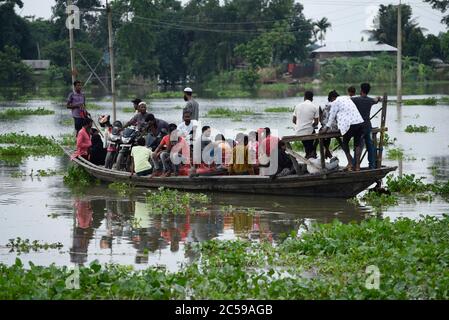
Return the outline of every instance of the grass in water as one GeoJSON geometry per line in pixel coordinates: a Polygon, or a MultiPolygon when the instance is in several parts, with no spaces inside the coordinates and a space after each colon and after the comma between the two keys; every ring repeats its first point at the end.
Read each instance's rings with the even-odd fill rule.
{"type": "Polygon", "coordinates": [[[68,168],[67,173],[63,176],[63,183],[73,190],[77,192],[84,193],[85,189],[95,183],[96,181],[92,176],[88,174],[86,170],[79,166],[72,164],[70,164],[68,168]]]}
{"type": "Polygon", "coordinates": [[[48,244],[49,243],[40,243],[40,241],[36,240],[32,241],[32,242],[28,239],[22,239],[19,237],[15,238],[17,239],[9,239],[9,243],[5,245],[7,246],[6,247],[10,248],[10,252],[25,253],[27,253],[31,251],[35,251],[36,252],[40,250],[59,249],[60,249],[64,246],[60,242],[48,244]]]}
{"type": "Polygon", "coordinates": [[[418,99],[411,99],[403,100],[403,105],[409,106],[412,105],[430,105],[432,106],[437,105],[438,101],[438,99],[434,97],[428,97],[430,98],[418,99]]]}
{"type": "Polygon", "coordinates": [[[125,113],[134,113],[135,111],[136,110],[132,107],[126,107],[122,108],[122,111],[125,113]]]}
{"type": "Polygon", "coordinates": [[[186,213],[186,210],[194,204],[206,204],[210,202],[208,195],[197,193],[192,193],[182,192],[172,189],[159,188],[158,191],[151,191],[147,194],[146,199],[147,203],[150,207],[153,214],[161,215],[164,214],[173,214],[177,215],[186,213]]]}
{"type": "Polygon", "coordinates": [[[165,92],[154,92],[148,95],[147,97],[151,99],[172,99],[177,98],[182,99],[183,95],[183,93],[178,91],[167,91],[165,92]]]}
{"type": "Polygon", "coordinates": [[[131,184],[124,183],[120,182],[115,182],[108,185],[108,188],[117,192],[118,195],[122,196],[126,196],[132,194],[134,191],[134,186],[131,184]]]}
{"type": "Polygon", "coordinates": [[[398,199],[395,195],[391,194],[392,195],[386,194],[382,194],[375,192],[368,192],[360,199],[363,201],[370,206],[371,206],[377,211],[378,211],[385,208],[390,206],[394,206],[398,204],[398,199]]]}
{"type": "Polygon", "coordinates": [[[392,160],[400,160],[404,158],[404,153],[403,149],[399,148],[392,148],[394,149],[389,149],[387,152],[387,159],[392,160]]]}
{"type": "Polygon", "coordinates": [[[270,113],[290,113],[294,111],[294,109],[289,107],[269,107],[271,108],[267,108],[263,111],[270,113]]]}
{"type": "Polygon", "coordinates": [[[424,133],[433,132],[434,130],[434,128],[432,127],[424,126],[408,125],[405,130],[405,132],[410,133],[424,133]]]}
{"type": "Polygon", "coordinates": [[[44,108],[32,109],[26,108],[28,109],[8,109],[5,111],[0,112],[0,120],[13,119],[21,118],[21,117],[37,115],[39,116],[50,115],[54,114],[56,112],[44,108]]]}
{"type": "Polygon", "coordinates": [[[249,109],[241,110],[232,110],[227,108],[217,107],[219,108],[214,108],[208,111],[206,117],[215,118],[226,118],[241,119],[241,116],[248,116],[255,115],[255,112],[249,109]]]}
{"type": "Polygon", "coordinates": [[[19,258],[11,265],[0,264],[0,299],[7,300],[37,299],[42,300],[83,299],[164,299],[168,300],[191,299],[197,300],[288,299],[403,299],[412,300],[449,299],[449,255],[443,253],[448,251],[449,216],[445,215],[440,219],[433,217],[422,217],[418,220],[400,218],[394,221],[373,218],[357,223],[344,224],[336,221],[326,224],[314,224],[312,230],[302,233],[299,237],[293,233],[287,239],[275,246],[266,242],[256,243],[242,240],[226,241],[213,240],[190,246],[194,262],[183,266],[176,272],[170,272],[165,268],[150,267],[144,270],[135,270],[131,267],[107,264],[102,266],[98,261],[79,267],[79,289],[68,288],[65,281],[75,272],[67,266],[37,266],[30,262],[26,267],[19,258]],[[368,267],[378,269],[380,276],[379,286],[374,289],[366,285],[372,273],[367,272],[368,267]]]}

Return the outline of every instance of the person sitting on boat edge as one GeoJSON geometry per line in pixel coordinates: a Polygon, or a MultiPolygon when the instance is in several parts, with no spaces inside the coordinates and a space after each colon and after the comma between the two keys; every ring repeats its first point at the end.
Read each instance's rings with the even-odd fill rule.
{"type": "MultiPolygon", "coordinates": [[[[307,90],[304,95],[304,101],[296,106],[293,113],[293,122],[295,125],[295,134],[299,136],[306,135],[310,135],[315,133],[315,128],[317,127],[319,118],[319,109],[313,102],[313,92],[307,90]]],[[[306,159],[312,158],[316,158],[316,146],[313,140],[303,140],[302,143],[304,147],[306,155],[305,156],[306,159]]]]}
{"type": "Polygon", "coordinates": [[[292,159],[290,157],[286,152],[286,147],[287,147],[285,142],[281,140],[278,144],[278,168],[277,170],[276,177],[281,177],[289,175],[295,174],[295,170],[292,159]]]}
{"type": "Polygon", "coordinates": [[[89,118],[84,118],[82,123],[82,127],[79,132],[76,141],[76,149],[75,153],[71,156],[71,160],[72,160],[80,156],[87,160],[89,160],[89,150],[92,145],[91,139],[90,136],[90,130],[92,126],[92,120],[89,118]]]}
{"type": "Polygon", "coordinates": [[[159,176],[163,173],[163,167],[162,162],[160,156],[163,151],[167,150],[168,147],[170,143],[170,135],[177,129],[177,125],[172,123],[168,125],[168,134],[163,137],[159,144],[154,151],[152,156],[150,160],[154,168],[153,170],[152,177],[159,176]]]}
{"type": "Polygon", "coordinates": [[[146,146],[152,148],[150,149],[155,150],[164,136],[168,134],[168,130],[169,124],[165,121],[161,119],[156,118],[153,114],[149,113],[145,118],[146,126],[143,131],[147,134],[146,137],[146,146]]]}
{"type": "Polygon", "coordinates": [[[91,128],[91,139],[92,145],[90,149],[90,159],[89,157],[90,162],[96,165],[100,166],[104,166],[106,157],[106,148],[104,148],[103,142],[100,135],[98,130],[93,128],[91,128]]]}
{"type": "Polygon", "coordinates": [[[137,114],[139,113],[139,105],[142,101],[141,99],[137,98],[136,98],[130,102],[134,103],[133,104],[133,107],[135,111],[134,113],[137,114]]]}
{"type": "Polygon", "coordinates": [[[122,127],[125,128],[132,125],[137,127],[137,131],[138,129],[140,131],[146,127],[146,122],[145,120],[148,114],[147,111],[147,105],[144,101],[139,104],[139,113],[136,114],[122,127]]]}
{"type": "Polygon", "coordinates": [[[328,93],[331,100],[331,107],[329,121],[326,126],[321,129],[319,133],[325,133],[329,131],[331,125],[336,119],[337,125],[343,138],[342,147],[347,158],[348,164],[346,169],[350,171],[354,170],[359,172],[360,168],[361,146],[361,139],[364,132],[364,121],[356,106],[348,96],[340,96],[335,90],[328,93]],[[356,151],[354,155],[355,160],[355,164],[353,167],[353,159],[350,153],[349,146],[349,141],[354,137],[354,146],[356,151]]]}
{"type": "Polygon", "coordinates": [[[141,136],[137,141],[137,145],[132,147],[131,154],[131,173],[135,172],[137,176],[146,176],[152,174],[152,167],[149,160],[153,153],[150,148],[145,147],[145,139],[141,136]]]}
{"type": "Polygon", "coordinates": [[[233,163],[229,166],[228,171],[230,175],[255,175],[253,164],[252,166],[249,162],[249,153],[248,144],[249,140],[248,136],[240,132],[236,137],[237,143],[233,150],[233,163]]]}

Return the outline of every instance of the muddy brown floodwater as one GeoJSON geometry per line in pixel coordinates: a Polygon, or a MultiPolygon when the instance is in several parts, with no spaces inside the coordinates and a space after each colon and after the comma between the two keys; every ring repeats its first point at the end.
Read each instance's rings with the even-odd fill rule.
{"type": "MultiPolygon", "coordinates": [[[[86,195],[76,196],[65,186],[61,175],[41,178],[29,177],[15,178],[10,175],[18,171],[29,172],[41,169],[66,170],[69,160],[65,157],[46,157],[37,159],[29,158],[19,165],[9,165],[0,161],[0,263],[12,264],[18,255],[5,246],[10,239],[18,237],[50,243],[61,242],[64,247],[60,250],[55,249],[19,254],[23,261],[30,260],[39,265],[63,265],[86,264],[96,259],[103,263],[119,263],[142,268],[152,265],[164,265],[171,270],[175,270],[183,263],[188,263],[192,257],[190,248],[192,243],[213,239],[245,239],[274,242],[292,231],[298,232],[314,222],[329,222],[336,218],[344,222],[363,220],[368,216],[418,218],[421,214],[439,216],[449,212],[449,203],[438,197],[431,202],[418,202],[408,197],[401,197],[398,205],[379,212],[344,200],[226,194],[211,194],[212,202],[195,215],[189,212],[184,216],[152,216],[145,204],[144,190],[139,190],[131,197],[120,197],[105,185],[92,187],[86,195]]],[[[449,105],[425,106],[404,106],[398,110],[395,105],[389,105],[387,118],[388,136],[398,139],[392,148],[403,148],[406,157],[402,162],[385,160],[385,164],[399,166],[402,173],[412,173],[426,178],[425,182],[447,181],[449,177],[449,105]],[[409,124],[433,126],[434,132],[405,134],[404,129],[409,124]]],[[[211,100],[199,99],[201,122],[229,134],[268,126],[278,130],[279,135],[292,134],[291,113],[264,113],[266,107],[293,107],[301,98],[280,99],[241,99],[211,100]],[[241,121],[205,117],[208,110],[215,107],[223,107],[240,110],[251,109],[256,115],[242,117],[241,121]]],[[[26,103],[0,104],[0,111],[7,107],[49,108],[55,111],[55,115],[26,117],[18,120],[0,120],[0,133],[19,132],[57,137],[61,134],[73,132],[72,126],[64,125],[64,120],[70,119],[69,112],[61,104],[48,101],[31,101],[26,103]]],[[[159,118],[178,124],[181,120],[181,100],[167,100],[152,100],[149,110],[159,118]]],[[[111,102],[92,101],[103,108],[91,112],[95,118],[101,114],[111,113],[111,102]]],[[[118,103],[118,120],[128,120],[132,114],[122,112],[123,107],[131,106],[126,100],[118,103]]],[[[325,103],[325,96],[314,98],[317,104],[325,103]]],[[[404,97],[423,98],[429,95],[404,97]]],[[[381,121],[377,118],[373,123],[377,125],[381,121]]],[[[344,158],[340,152],[339,159],[344,158]]]]}

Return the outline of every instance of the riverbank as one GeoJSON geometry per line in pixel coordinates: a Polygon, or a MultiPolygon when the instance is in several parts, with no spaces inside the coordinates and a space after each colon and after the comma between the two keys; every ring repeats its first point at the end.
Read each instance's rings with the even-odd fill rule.
{"type": "Polygon", "coordinates": [[[300,228],[300,234],[293,233],[277,247],[267,243],[252,243],[248,241],[209,241],[189,248],[193,261],[174,274],[162,268],[150,268],[136,272],[130,267],[115,265],[101,265],[95,261],[87,267],[79,267],[79,290],[67,287],[66,282],[70,284],[74,271],[66,267],[41,267],[31,263],[27,264],[18,259],[13,266],[0,265],[0,299],[445,299],[449,298],[449,246],[446,240],[449,235],[449,216],[439,219],[427,217],[417,221],[402,218],[392,223],[389,219],[369,219],[357,224],[344,224],[336,221],[329,224],[318,224],[300,228]]]}

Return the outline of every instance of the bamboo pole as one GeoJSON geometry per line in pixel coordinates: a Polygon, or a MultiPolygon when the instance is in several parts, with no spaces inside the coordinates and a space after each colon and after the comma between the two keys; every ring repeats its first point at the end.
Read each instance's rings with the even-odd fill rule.
{"type": "Polygon", "coordinates": [[[401,4],[401,0],[399,0],[398,12],[397,37],[397,106],[400,107],[402,103],[402,19],[401,4]]]}
{"type": "MultiPolygon", "coordinates": [[[[74,38],[73,25],[70,25],[69,30],[70,51],[71,71],[72,84],[74,83],[76,79],[75,74],[76,70],[75,69],[75,59],[74,38]]],[[[67,2],[67,6],[69,7],[72,6],[72,0],[68,0],[67,2]]]]}
{"type": "Polygon", "coordinates": [[[378,144],[379,148],[378,147],[377,160],[377,168],[381,168],[382,164],[382,158],[384,139],[386,119],[387,106],[387,102],[388,96],[387,98],[387,93],[384,93],[382,104],[381,122],[380,129],[380,136],[378,144]]]}
{"type": "Polygon", "coordinates": [[[108,18],[108,23],[109,45],[110,64],[111,80],[111,92],[112,96],[113,112],[113,121],[116,121],[116,99],[115,78],[114,53],[113,50],[112,27],[112,10],[107,0],[106,2],[108,18]]]}

